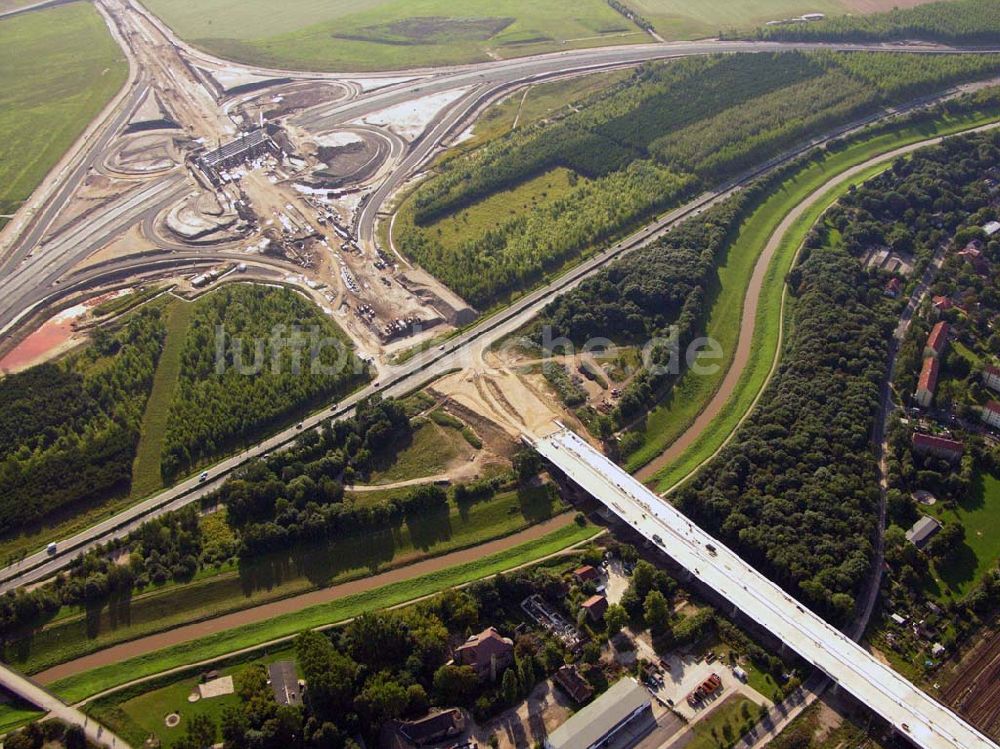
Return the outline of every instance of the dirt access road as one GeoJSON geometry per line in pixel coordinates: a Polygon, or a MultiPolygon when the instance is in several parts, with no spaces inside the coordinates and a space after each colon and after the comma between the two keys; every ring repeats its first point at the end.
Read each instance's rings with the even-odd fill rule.
{"type": "Polygon", "coordinates": [[[314,605],[325,603],[476,560],[540,538],[573,522],[574,514],[567,512],[511,535],[469,548],[420,561],[371,576],[298,595],[129,641],[58,665],[34,675],[31,679],[43,685],[92,669],[121,662],[128,659],[219,632],[268,620],[281,615],[295,612],[314,605]]]}
{"type": "MultiPolygon", "coordinates": [[[[750,282],[744,296],[737,347],[732,361],[722,383],[710,401],[687,430],[665,451],[644,466],[635,475],[642,482],[650,482],[660,470],[674,462],[693,444],[718,416],[733,394],[749,362],[756,326],[758,305],[765,278],[778,249],[797,220],[825,197],[829,191],[853,179],[870,168],[939,142],[950,136],[938,136],[888,151],[856,165],[833,177],[811,193],[785,216],[768,240],[755,265],[750,282]]],[[[678,481],[668,492],[680,485],[717,456],[731,440],[745,420],[753,411],[776,371],[782,350],[787,297],[787,287],[783,287],[778,342],[768,375],[750,406],[719,448],[678,481]]],[[[996,128],[1000,123],[993,123],[964,131],[963,134],[996,128]]]]}

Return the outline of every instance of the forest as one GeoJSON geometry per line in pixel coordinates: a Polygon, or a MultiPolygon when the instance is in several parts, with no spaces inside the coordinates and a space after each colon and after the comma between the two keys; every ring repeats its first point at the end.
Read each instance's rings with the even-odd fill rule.
{"type": "MultiPolygon", "coordinates": [[[[994,0],[946,0],[907,8],[895,8],[887,12],[865,15],[857,14],[829,17],[816,22],[804,22],[762,27],[754,32],[752,38],[768,40],[793,41],[869,42],[917,40],[959,45],[979,45],[994,44],[1000,40],[1000,18],[994,0]]],[[[740,38],[742,34],[732,34],[731,38],[740,38]]]]}
{"type": "MultiPolygon", "coordinates": [[[[434,485],[417,486],[403,496],[372,503],[345,502],[343,485],[361,479],[408,441],[413,428],[400,402],[373,397],[360,403],[353,418],[325,422],[321,430],[304,432],[293,446],[243,468],[203,501],[209,506],[224,505],[225,542],[206,537],[197,506],[191,505],[143,524],[127,536],[77,557],[66,573],[33,590],[18,589],[0,597],[0,641],[14,640],[56,613],[63,606],[97,606],[170,581],[187,582],[200,570],[232,559],[251,558],[268,551],[284,550],[303,542],[328,542],[358,534],[397,527],[413,514],[427,515],[448,506],[446,490],[434,485]],[[115,563],[115,551],[129,549],[128,565],[115,563]]],[[[496,486],[470,486],[462,496],[468,501],[496,490],[496,486]]]]}
{"type": "Polygon", "coordinates": [[[343,396],[367,379],[367,370],[351,352],[349,341],[319,309],[294,291],[244,284],[229,285],[200,300],[189,326],[182,351],[179,380],[170,411],[162,450],[161,473],[168,482],[253,434],[275,428],[317,403],[343,396]]]}
{"type": "MultiPolygon", "coordinates": [[[[551,340],[566,338],[579,347],[591,339],[608,338],[617,346],[641,345],[653,339],[674,339],[676,351],[683,351],[702,328],[718,262],[736,236],[741,223],[773,185],[781,182],[789,173],[801,167],[801,158],[762,178],[699,215],[687,219],[647,247],[641,248],[615,261],[548,305],[522,334],[534,344],[543,345],[547,336],[551,340]]],[[[672,351],[660,345],[649,352],[650,360],[624,389],[610,417],[615,428],[622,428],[652,406],[672,381],[672,373],[650,371],[649,364],[665,364],[672,351]]]]}
{"type": "Polygon", "coordinates": [[[741,173],[806,140],[891,105],[968,80],[985,77],[1000,70],[1000,55],[921,56],[886,53],[786,53],[721,55],[644,65],[627,79],[587,98],[568,115],[514,131],[468,154],[442,162],[436,175],[422,184],[402,206],[394,240],[403,251],[476,307],[487,309],[616,236],[621,235],[698,190],[741,173]],[[569,192],[499,220],[484,233],[471,232],[456,246],[437,241],[437,224],[498,193],[558,168],[569,169],[578,182],[569,192]]]}
{"type": "Polygon", "coordinates": [[[141,420],[166,331],[158,309],[150,308],[129,317],[118,329],[96,328],[90,346],[60,361],[44,364],[0,379],[0,533],[37,520],[58,509],[74,503],[98,500],[128,491],[141,420]]]}
{"type": "Polygon", "coordinates": [[[734,547],[745,559],[830,620],[841,624],[851,619],[856,597],[869,573],[878,496],[875,465],[869,438],[878,409],[881,378],[885,376],[888,343],[895,320],[895,310],[882,293],[878,277],[863,270],[857,259],[838,246],[824,246],[824,238],[814,234],[788,282],[795,299],[791,332],[780,368],[752,415],[708,470],[678,492],[677,505],[706,529],[734,547]]]}

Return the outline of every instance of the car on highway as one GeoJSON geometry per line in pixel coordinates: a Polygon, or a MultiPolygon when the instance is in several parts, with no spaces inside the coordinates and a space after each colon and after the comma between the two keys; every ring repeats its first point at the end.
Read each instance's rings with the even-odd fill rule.
{"type": "Polygon", "coordinates": [[[204,482],[206,481],[208,477],[208,473],[207,471],[203,471],[199,476],[198,482],[204,482]]]}
{"type": "Polygon", "coordinates": [[[49,555],[56,555],[58,548],[56,542],[51,542],[47,545],[46,550],[49,555]]]}

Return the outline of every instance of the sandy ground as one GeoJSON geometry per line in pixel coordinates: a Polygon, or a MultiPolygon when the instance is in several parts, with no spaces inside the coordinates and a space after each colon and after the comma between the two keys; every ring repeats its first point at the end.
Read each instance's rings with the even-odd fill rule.
{"type": "Polygon", "coordinates": [[[487,556],[542,537],[573,522],[573,513],[565,513],[506,537],[437,557],[423,560],[379,574],[280,600],[116,645],[86,656],[59,665],[32,676],[37,683],[46,684],[95,668],[117,663],[167,647],[222,631],[261,622],[285,614],[297,612],[307,607],[328,602],[465,563],[475,561],[487,556]]]}
{"type": "Polygon", "coordinates": [[[499,425],[514,439],[518,439],[525,432],[541,436],[549,433],[555,429],[554,421],[562,416],[557,406],[530,387],[521,377],[506,371],[494,371],[488,374],[477,368],[456,373],[443,378],[434,384],[434,390],[499,425]]]}
{"type": "Polygon", "coordinates": [[[441,110],[467,93],[469,88],[462,88],[431,95],[389,107],[368,115],[361,120],[364,124],[387,127],[398,135],[408,140],[413,140],[423,132],[441,110]]]}
{"type": "Polygon", "coordinates": [[[487,746],[491,736],[495,735],[499,740],[499,749],[518,749],[535,745],[553,730],[566,721],[573,711],[573,705],[561,690],[557,689],[549,679],[536,686],[526,701],[521,702],[515,709],[506,711],[496,718],[477,727],[472,736],[483,746],[487,746]]]}

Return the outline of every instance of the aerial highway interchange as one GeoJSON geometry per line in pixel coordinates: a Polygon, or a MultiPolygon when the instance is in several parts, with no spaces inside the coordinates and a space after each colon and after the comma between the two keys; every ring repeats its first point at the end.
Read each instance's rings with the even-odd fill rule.
{"type": "MultiPolygon", "coordinates": [[[[240,255],[241,240],[230,237],[211,246],[163,233],[163,213],[201,185],[188,159],[127,176],[128,186],[79,214],[76,204],[90,174],[107,169],[138,110],[155,94],[192,141],[211,144],[236,138],[251,125],[229,117],[230,109],[264,91],[273,96],[302,85],[329,85],[329,97],[285,117],[293,141],[305,132],[316,138],[350,127],[378,130],[364,119],[393,107],[449,93],[417,136],[406,139],[388,133],[384,163],[362,179],[370,190],[348,230],[361,255],[375,257],[380,250],[376,223],[404,187],[491,102],[517,88],[550,78],[635,65],[646,61],[719,52],[760,52],[817,46],[766,42],[723,42],[661,43],[579,50],[487,63],[356,76],[245,68],[188,47],[136,2],[98,0],[97,5],[127,52],[132,73],[129,85],[0,236],[0,332],[12,336],[25,322],[59,304],[123,284],[124,279],[149,278],[230,262],[243,262],[264,277],[301,272],[293,263],[262,255],[240,255]],[[88,267],[84,261],[134,227],[143,227],[146,250],[114,256],[88,267]],[[255,82],[250,88],[216,91],[205,80],[213,75],[255,82]]],[[[674,508],[569,432],[558,431],[551,435],[525,434],[544,457],[656,544],[673,560],[877,712],[920,747],[995,747],[987,738],[800,605],[729,550],[685,520],[674,508]]],[[[77,554],[128,532],[146,520],[195,501],[215,489],[231,471],[286,444],[328,418],[349,416],[357,402],[375,392],[399,397],[432,380],[436,374],[478,360],[489,346],[521,327],[555,296],[565,293],[613,259],[647,244],[680,221],[719,202],[763,171],[807,149],[891,113],[884,113],[840,128],[674,210],[507,307],[400,364],[375,359],[376,379],[370,386],[307,417],[302,422],[212,466],[207,482],[192,476],[73,537],[58,540],[55,550],[41,550],[0,571],[0,590],[5,591],[46,579],[65,567],[77,554]]],[[[2,683],[29,700],[40,701],[36,688],[4,668],[2,683]]],[[[948,48],[822,45],[837,50],[891,49],[898,52],[929,51],[950,55],[948,48]]],[[[303,198],[296,208],[316,229],[316,210],[303,198]]],[[[290,190],[274,198],[276,202],[296,200],[290,190]]]]}

